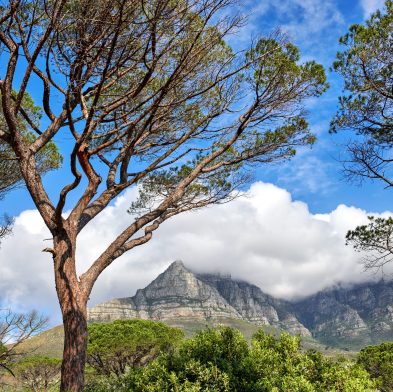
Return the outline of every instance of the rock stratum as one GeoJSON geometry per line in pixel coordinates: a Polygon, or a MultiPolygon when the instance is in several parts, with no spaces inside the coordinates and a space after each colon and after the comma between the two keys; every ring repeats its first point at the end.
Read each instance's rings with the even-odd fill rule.
{"type": "Polygon", "coordinates": [[[139,289],[133,297],[114,299],[90,308],[88,312],[89,321],[96,322],[111,321],[117,319],[137,318],[166,321],[183,320],[214,321],[218,323],[222,320],[241,320],[257,325],[273,327],[306,337],[312,337],[325,345],[356,348],[385,341],[393,340],[393,282],[381,281],[377,283],[367,283],[350,287],[337,287],[325,290],[300,301],[292,302],[275,298],[265,293],[258,287],[249,283],[232,279],[229,275],[197,274],[191,271],[180,261],[176,261],[144,289],[139,289]]]}

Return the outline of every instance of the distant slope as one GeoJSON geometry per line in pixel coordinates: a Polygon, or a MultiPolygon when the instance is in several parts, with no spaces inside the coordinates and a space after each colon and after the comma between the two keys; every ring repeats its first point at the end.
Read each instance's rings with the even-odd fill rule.
{"type": "Polygon", "coordinates": [[[24,342],[18,347],[18,351],[25,353],[29,355],[45,355],[51,357],[61,358],[63,350],[64,334],[63,326],[60,325],[45,331],[36,336],[32,337],[24,342]]]}

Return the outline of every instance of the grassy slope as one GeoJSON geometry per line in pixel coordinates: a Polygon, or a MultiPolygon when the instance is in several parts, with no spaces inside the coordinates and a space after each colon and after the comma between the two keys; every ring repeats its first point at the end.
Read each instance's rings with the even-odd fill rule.
{"type": "Polygon", "coordinates": [[[64,334],[62,325],[60,325],[45,331],[40,334],[29,339],[19,346],[19,351],[26,352],[32,355],[48,355],[46,356],[61,358],[62,356],[64,334]]]}

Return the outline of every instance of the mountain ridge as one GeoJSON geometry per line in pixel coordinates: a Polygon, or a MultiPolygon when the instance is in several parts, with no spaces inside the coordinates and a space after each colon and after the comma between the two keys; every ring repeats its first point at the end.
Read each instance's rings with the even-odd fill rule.
{"type": "Polygon", "coordinates": [[[365,283],[348,288],[336,287],[324,290],[301,300],[291,301],[276,298],[263,292],[260,288],[247,282],[233,279],[228,275],[194,273],[180,261],[175,261],[161,274],[143,289],[138,289],[133,297],[120,298],[111,300],[90,308],[88,312],[89,321],[109,321],[120,318],[139,318],[157,320],[216,320],[231,319],[247,321],[253,324],[273,327],[306,337],[313,337],[324,344],[342,348],[347,346],[358,348],[368,344],[374,344],[388,340],[393,340],[393,282],[365,283]]]}

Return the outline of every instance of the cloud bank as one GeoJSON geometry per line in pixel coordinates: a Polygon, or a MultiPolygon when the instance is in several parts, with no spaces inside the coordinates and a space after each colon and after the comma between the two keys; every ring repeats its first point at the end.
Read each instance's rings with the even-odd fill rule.
{"type": "MultiPolygon", "coordinates": [[[[363,273],[358,254],[346,246],[344,238],[347,230],[365,222],[368,213],[357,208],[340,205],[328,214],[312,214],[305,203],[293,200],[287,191],[272,184],[259,182],[252,185],[247,195],[228,204],[183,214],[163,224],[152,241],[124,255],[105,271],[96,284],[90,300],[90,305],[115,297],[124,297],[133,295],[137,289],[146,285],[176,259],[181,259],[190,268],[198,272],[215,272],[230,273],[234,278],[246,280],[259,286],[267,293],[283,298],[303,297],[340,282],[353,283],[374,279],[374,275],[363,273]]],[[[55,292],[51,256],[41,251],[49,245],[49,235],[37,211],[25,211],[16,218],[13,236],[4,241],[0,250],[0,291],[3,304],[24,312],[34,308],[51,316],[52,322],[58,322],[60,318],[55,292]]],[[[126,211],[137,190],[131,189],[103,212],[81,235],[78,245],[78,269],[81,273],[131,220],[126,211]]]]}

